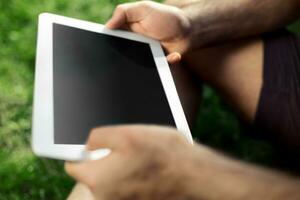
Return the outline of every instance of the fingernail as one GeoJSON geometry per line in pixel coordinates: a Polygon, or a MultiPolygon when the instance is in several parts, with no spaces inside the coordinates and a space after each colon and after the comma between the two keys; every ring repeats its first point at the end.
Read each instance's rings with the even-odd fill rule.
{"type": "Polygon", "coordinates": [[[177,61],[179,58],[179,56],[175,54],[176,55],[172,55],[171,58],[172,61],[177,61]]]}

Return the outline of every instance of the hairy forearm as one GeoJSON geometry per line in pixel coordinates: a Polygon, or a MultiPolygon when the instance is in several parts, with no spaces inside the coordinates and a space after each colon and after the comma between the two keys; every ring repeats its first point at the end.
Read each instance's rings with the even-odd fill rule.
{"type": "Polygon", "coordinates": [[[295,200],[300,199],[300,179],[288,176],[276,171],[258,167],[231,159],[225,157],[206,149],[201,148],[196,150],[193,159],[195,162],[189,166],[186,166],[187,177],[186,186],[187,195],[190,199],[217,200],[217,199],[232,200],[255,200],[259,199],[278,200],[284,199],[295,200]]]}
{"type": "Polygon", "coordinates": [[[282,27],[290,23],[299,17],[300,17],[300,0],[222,0],[170,0],[165,3],[172,4],[182,8],[191,21],[192,25],[191,36],[191,44],[192,48],[201,47],[218,43],[242,37],[260,34],[269,31],[282,27]]]}

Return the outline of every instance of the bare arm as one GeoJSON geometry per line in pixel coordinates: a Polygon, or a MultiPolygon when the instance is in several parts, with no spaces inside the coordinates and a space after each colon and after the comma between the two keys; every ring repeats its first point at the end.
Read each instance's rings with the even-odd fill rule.
{"type": "Polygon", "coordinates": [[[215,152],[211,151],[200,146],[194,152],[194,164],[190,166],[189,170],[186,170],[185,173],[189,173],[184,177],[191,177],[186,179],[187,196],[194,197],[190,199],[199,199],[212,200],[216,199],[245,200],[255,200],[259,199],[278,200],[284,199],[295,200],[300,199],[300,180],[294,177],[283,174],[279,172],[245,163],[229,158],[220,155],[215,152]]]}
{"type": "Polygon", "coordinates": [[[272,30],[283,27],[300,17],[300,0],[170,0],[165,3],[175,5],[182,8],[192,23],[191,39],[192,49],[242,37],[260,34],[272,30]]]}
{"type": "Polygon", "coordinates": [[[280,200],[285,199],[292,200],[296,200],[300,199],[300,182],[299,178],[285,175],[278,172],[250,165],[221,155],[202,145],[190,145],[176,130],[165,127],[151,126],[126,126],[108,127],[96,129],[91,133],[86,146],[91,150],[102,148],[108,148],[112,149],[112,153],[107,157],[101,160],[78,163],[66,163],[66,171],[78,181],[83,183],[89,187],[95,198],[105,200],[118,199],[152,200],[154,199],[175,200],[180,200],[184,199],[195,200],[259,200],[263,199],[272,200],[280,200]]]}

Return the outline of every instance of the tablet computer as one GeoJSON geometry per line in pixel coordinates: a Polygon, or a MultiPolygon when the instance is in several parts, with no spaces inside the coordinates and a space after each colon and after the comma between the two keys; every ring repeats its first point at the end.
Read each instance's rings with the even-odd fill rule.
{"type": "Polygon", "coordinates": [[[40,156],[65,160],[83,160],[86,154],[84,145],[91,129],[95,127],[119,124],[152,124],[174,126],[185,136],[188,141],[192,142],[192,137],[189,128],[165,55],[159,42],[143,36],[126,31],[106,29],[103,25],[47,13],[39,15],[34,96],[33,115],[32,146],[35,153],[40,156]]]}

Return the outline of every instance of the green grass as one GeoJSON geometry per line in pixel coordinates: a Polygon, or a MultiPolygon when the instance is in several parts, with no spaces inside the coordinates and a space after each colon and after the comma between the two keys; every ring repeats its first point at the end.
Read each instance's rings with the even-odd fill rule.
{"type": "MultiPolygon", "coordinates": [[[[63,172],[63,162],[39,158],[33,155],[30,146],[32,95],[34,72],[37,20],[38,14],[42,12],[50,12],[82,19],[103,23],[109,18],[115,5],[126,1],[110,0],[41,0],[13,0],[5,1],[1,0],[0,5],[0,200],[7,199],[11,200],[20,199],[24,200],[35,199],[65,199],[74,182],[63,172]]],[[[193,132],[202,142],[224,149],[233,154],[247,160],[268,163],[272,155],[272,147],[265,143],[256,141],[241,134],[238,121],[229,109],[210,88],[206,88],[204,94],[203,108],[193,132]]]]}
{"type": "Polygon", "coordinates": [[[64,174],[62,162],[38,158],[32,154],[30,146],[32,95],[34,72],[35,51],[36,43],[37,17],[40,12],[50,12],[82,19],[103,23],[109,18],[115,5],[123,1],[93,0],[88,1],[80,0],[58,0],[54,1],[42,0],[11,0],[9,1],[0,1],[0,149],[0,200],[5,199],[13,200],[16,199],[64,199],[74,184],[72,180],[64,174]]]}

